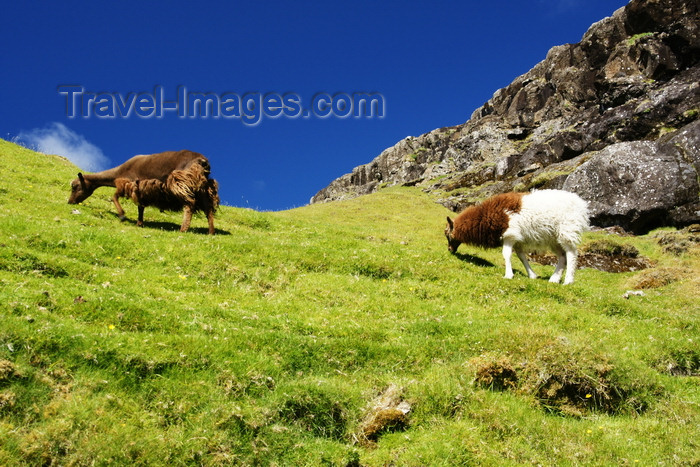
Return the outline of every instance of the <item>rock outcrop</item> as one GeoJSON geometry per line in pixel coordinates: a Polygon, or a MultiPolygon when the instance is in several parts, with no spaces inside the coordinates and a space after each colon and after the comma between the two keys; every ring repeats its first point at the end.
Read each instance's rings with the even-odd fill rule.
{"type": "Polygon", "coordinates": [[[700,145],[700,120],[687,126],[672,138],[662,138],[657,141],[638,141],[614,144],[595,154],[567,177],[562,189],[578,193],[589,202],[592,224],[601,226],[620,225],[634,232],[643,232],[659,225],[694,223],[700,207],[698,200],[698,156],[697,149],[700,145]],[[695,163],[687,156],[694,151],[695,163]]]}
{"type": "Polygon", "coordinates": [[[683,225],[700,222],[700,208],[698,183],[700,134],[700,14],[697,0],[632,0],[628,5],[590,27],[579,43],[552,47],[544,61],[497,92],[462,125],[434,130],[421,136],[405,138],[370,162],[335,180],[312,198],[312,203],[348,198],[369,193],[387,185],[412,184],[434,193],[444,205],[456,211],[498,192],[529,190],[535,188],[562,188],[577,192],[592,203],[593,223],[602,227],[616,225],[640,233],[661,225],[683,225]]]}

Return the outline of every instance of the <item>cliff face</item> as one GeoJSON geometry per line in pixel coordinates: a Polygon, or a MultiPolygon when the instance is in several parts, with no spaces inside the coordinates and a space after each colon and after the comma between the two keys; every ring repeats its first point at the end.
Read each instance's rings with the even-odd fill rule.
{"type": "Polygon", "coordinates": [[[370,193],[385,185],[412,184],[439,195],[440,202],[456,211],[495,193],[543,188],[562,188],[576,192],[591,202],[593,223],[600,226],[619,225],[639,233],[657,226],[700,222],[698,175],[700,168],[700,19],[697,0],[632,0],[627,6],[591,26],[579,43],[552,47],[545,60],[497,92],[462,125],[435,130],[418,137],[409,137],[384,151],[370,163],[358,167],[316,194],[311,202],[331,201],[370,193]]]}

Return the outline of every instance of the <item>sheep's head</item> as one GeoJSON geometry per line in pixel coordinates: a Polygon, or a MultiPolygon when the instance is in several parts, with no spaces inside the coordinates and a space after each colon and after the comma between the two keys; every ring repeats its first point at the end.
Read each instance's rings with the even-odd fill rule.
{"type": "Polygon", "coordinates": [[[78,178],[74,179],[71,183],[71,193],[67,204],[76,204],[81,202],[91,196],[95,188],[89,183],[91,182],[85,180],[82,173],[78,173],[78,178]]]}
{"type": "Polygon", "coordinates": [[[454,223],[450,217],[447,217],[447,225],[444,232],[448,242],[448,249],[452,254],[456,253],[458,248],[461,243],[459,240],[455,239],[453,235],[454,227],[454,223]]]}

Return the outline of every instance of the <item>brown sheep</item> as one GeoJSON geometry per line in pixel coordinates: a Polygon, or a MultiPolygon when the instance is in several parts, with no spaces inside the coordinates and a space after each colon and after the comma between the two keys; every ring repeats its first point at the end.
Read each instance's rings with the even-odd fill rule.
{"type": "MultiPolygon", "coordinates": [[[[93,194],[94,190],[103,186],[110,186],[115,187],[115,180],[121,178],[133,181],[138,179],[143,180],[155,179],[165,182],[173,171],[186,169],[195,162],[205,169],[207,179],[210,171],[210,166],[206,157],[201,154],[187,150],[171,151],[148,155],[136,155],[117,167],[93,174],[86,174],[78,173],[78,177],[71,182],[71,194],[68,201],[69,204],[76,204],[83,201],[93,194]]],[[[116,192],[112,199],[121,221],[125,219],[124,212],[119,202],[119,197],[116,192]]]]}
{"type": "Polygon", "coordinates": [[[214,214],[219,205],[218,184],[216,180],[207,178],[208,168],[201,164],[193,164],[184,170],[176,170],[171,173],[164,182],[157,179],[137,180],[133,181],[126,178],[116,178],[115,183],[116,190],[114,198],[130,198],[138,207],[138,226],[143,226],[143,214],[145,206],[152,206],[164,211],[184,211],[184,216],[180,231],[183,232],[187,231],[190,225],[192,214],[198,211],[202,211],[206,213],[209,225],[209,234],[215,234],[214,221],[214,214]]]}

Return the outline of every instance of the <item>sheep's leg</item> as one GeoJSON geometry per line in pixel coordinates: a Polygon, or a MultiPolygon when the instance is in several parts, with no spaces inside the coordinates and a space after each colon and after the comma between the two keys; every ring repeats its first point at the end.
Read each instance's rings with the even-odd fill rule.
{"type": "Polygon", "coordinates": [[[183,212],[184,210],[183,221],[180,230],[181,232],[185,232],[189,229],[191,221],[192,213],[192,209],[190,206],[186,205],[185,204],[183,212]]]}
{"type": "Polygon", "coordinates": [[[513,244],[508,241],[504,241],[503,246],[502,252],[505,262],[505,274],[504,278],[508,279],[512,279],[514,275],[513,272],[511,261],[512,252],[513,248],[513,244]]]}
{"type": "Polygon", "coordinates": [[[570,246],[565,248],[566,250],[566,262],[567,264],[564,285],[570,284],[574,282],[574,273],[576,269],[577,265],[577,250],[576,246],[570,246]]]}
{"type": "Polygon", "coordinates": [[[122,207],[119,202],[119,193],[117,190],[114,195],[112,199],[113,202],[117,211],[118,216],[120,220],[120,221],[124,221],[126,219],[124,211],[122,207]]]}
{"type": "Polygon", "coordinates": [[[138,205],[138,215],[137,226],[142,227],[143,227],[144,223],[143,220],[143,216],[145,207],[141,205],[138,205]]]}
{"type": "Polygon", "coordinates": [[[207,216],[209,228],[209,234],[214,236],[215,232],[214,221],[214,213],[211,209],[207,212],[207,216]]]}
{"type": "Polygon", "coordinates": [[[554,271],[552,275],[549,280],[549,282],[556,283],[560,281],[562,275],[567,264],[566,256],[564,250],[560,247],[554,251],[557,256],[557,263],[554,271]]]}
{"type": "Polygon", "coordinates": [[[532,270],[527,257],[527,254],[519,248],[515,247],[515,251],[518,257],[524,266],[530,279],[534,279],[538,277],[536,273],[532,270]]]}

